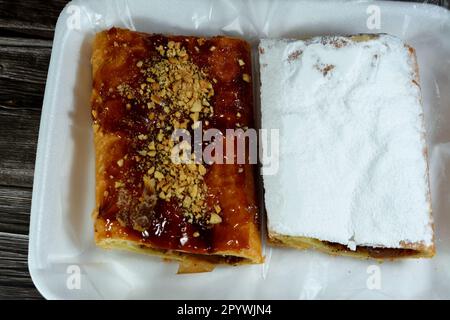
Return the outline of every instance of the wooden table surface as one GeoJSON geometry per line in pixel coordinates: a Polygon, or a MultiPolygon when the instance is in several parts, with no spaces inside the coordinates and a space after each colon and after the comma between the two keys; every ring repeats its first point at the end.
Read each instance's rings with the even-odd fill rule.
{"type": "MultiPolygon", "coordinates": [[[[64,0],[0,0],[0,299],[38,299],[42,298],[34,286],[29,275],[27,264],[29,222],[35,157],[42,103],[49,61],[52,48],[53,32],[58,15],[68,1],[64,0]]],[[[427,1],[449,8],[449,0],[427,1]]]]}

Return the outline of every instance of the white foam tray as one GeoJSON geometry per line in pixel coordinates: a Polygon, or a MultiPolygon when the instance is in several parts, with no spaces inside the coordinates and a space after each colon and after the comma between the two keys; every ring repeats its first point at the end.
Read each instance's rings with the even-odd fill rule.
{"type": "Polygon", "coordinates": [[[36,287],[46,298],[81,298],[198,299],[345,298],[450,298],[450,180],[447,175],[450,166],[450,12],[431,5],[389,2],[331,2],[210,0],[151,0],[111,0],[89,1],[72,1],[62,12],[57,23],[43,106],[37,154],[31,215],[29,253],[29,269],[36,287]],[[120,26],[147,32],[196,35],[231,35],[244,37],[256,46],[258,37],[303,37],[316,35],[384,32],[397,35],[416,48],[421,75],[430,160],[432,197],[436,231],[437,256],[430,260],[412,260],[379,264],[342,257],[332,257],[316,252],[265,248],[266,263],[262,265],[217,268],[214,272],[192,275],[176,275],[177,265],[163,262],[157,258],[123,252],[105,251],[94,246],[91,213],[94,206],[94,159],[89,102],[91,90],[91,43],[94,33],[112,26],[120,26]],[[375,10],[380,9],[381,28],[369,30],[366,21],[375,10]],[[75,278],[80,270],[80,282],[75,278]]]}

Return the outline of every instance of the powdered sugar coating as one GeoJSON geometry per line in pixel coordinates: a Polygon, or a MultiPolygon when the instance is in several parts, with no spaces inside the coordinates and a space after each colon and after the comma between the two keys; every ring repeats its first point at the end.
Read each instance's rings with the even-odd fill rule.
{"type": "Polygon", "coordinates": [[[306,41],[263,39],[260,44],[262,128],[280,128],[280,169],[277,175],[264,177],[265,196],[269,231],[285,235],[310,237],[350,246],[366,246],[398,248],[405,243],[421,243],[428,246],[432,244],[433,233],[431,225],[427,165],[424,155],[425,146],[420,89],[415,82],[414,60],[402,41],[389,35],[381,35],[377,38],[363,41],[354,41],[346,37],[318,37],[306,41]]]}

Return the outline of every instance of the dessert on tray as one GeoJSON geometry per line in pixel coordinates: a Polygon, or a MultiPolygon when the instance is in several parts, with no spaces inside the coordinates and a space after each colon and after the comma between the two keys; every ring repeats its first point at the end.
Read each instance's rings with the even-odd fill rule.
{"type": "Polygon", "coordinates": [[[243,40],[225,37],[202,38],[198,37],[154,35],[114,28],[97,34],[94,41],[92,61],[93,71],[93,89],[91,101],[96,159],[96,207],[93,214],[95,221],[95,241],[99,247],[128,250],[156,255],[166,259],[180,261],[180,272],[210,271],[216,264],[262,263],[259,224],[259,216],[254,185],[254,166],[250,164],[208,164],[193,158],[191,163],[174,163],[171,159],[171,151],[176,143],[171,136],[175,129],[185,129],[191,133],[201,121],[203,129],[216,128],[223,132],[227,129],[253,125],[253,105],[251,76],[251,55],[249,45],[243,40]]]}
{"type": "Polygon", "coordinates": [[[375,259],[434,256],[434,242],[424,125],[418,69],[414,49],[391,35],[375,35],[337,36],[316,37],[307,40],[263,39],[259,44],[261,85],[262,128],[280,128],[280,165],[277,175],[264,176],[265,202],[267,213],[269,241],[275,244],[303,249],[313,248],[333,254],[375,259]]]}

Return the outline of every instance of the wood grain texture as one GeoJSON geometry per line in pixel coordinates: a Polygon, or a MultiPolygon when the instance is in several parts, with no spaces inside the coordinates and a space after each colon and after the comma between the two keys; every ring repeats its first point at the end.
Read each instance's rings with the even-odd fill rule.
{"type": "Polygon", "coordinates": [[[52,39],[56,22],[61,11],[67,3],[67,0],[28,0],[24,1],[0,0],[0,30],[2,30],[4,34],[13,34],[25,37],[29,37],[45,39],[52,39]]]}
{"type": "Polygon", "coordinates": [[[23,109],[40,109],[42,105],[42,100],[45,87],[48,66],[50,58],[52,41],[46,40],[35,40],[16,38],[10,38],[0,37],[0,86],[1,90],[0,101],[0,107],[15,107],[23,109]]]}
{"type": "Polygon", "coordinates": [[[0,185],[27,187],[32,188],[34,163],[41,109],[46,79],[47,69],[51,51],[51,40],[34,40],[18,38],[10,38],[0,37],[0,140],[0,185]]]}
{"type": "Polygon", "coordinates": [[[0,185],[7,186],[32,187],[33,180],[35,156],[40,118],[40,110],[17,109],[0,107],[0,185]]]}
{"type": "Polygon", "coordinates": [[[34,286],[28,272],[27,260],[28,252],[28,236],[9,233],[0,232],[0,255],[1,259],[0,266],[0,299],[34,299],[41,298],[41,296],[34,286]]]}
{"type": "Polygon", "coordinates": [[[32,189],[27,188],[0,186],[0,231],[5,232],[23,235],[27,235],[30,215],[32,189]]]}
{"type": "Polygon", "coordinates": [[[0,1],[0,299],[43,299],[35,288],[29,275],[27,264],[29,220],[35,156],[42,103],[51,51],[54,26],[60,11],[67,1],[0,1]]]}

